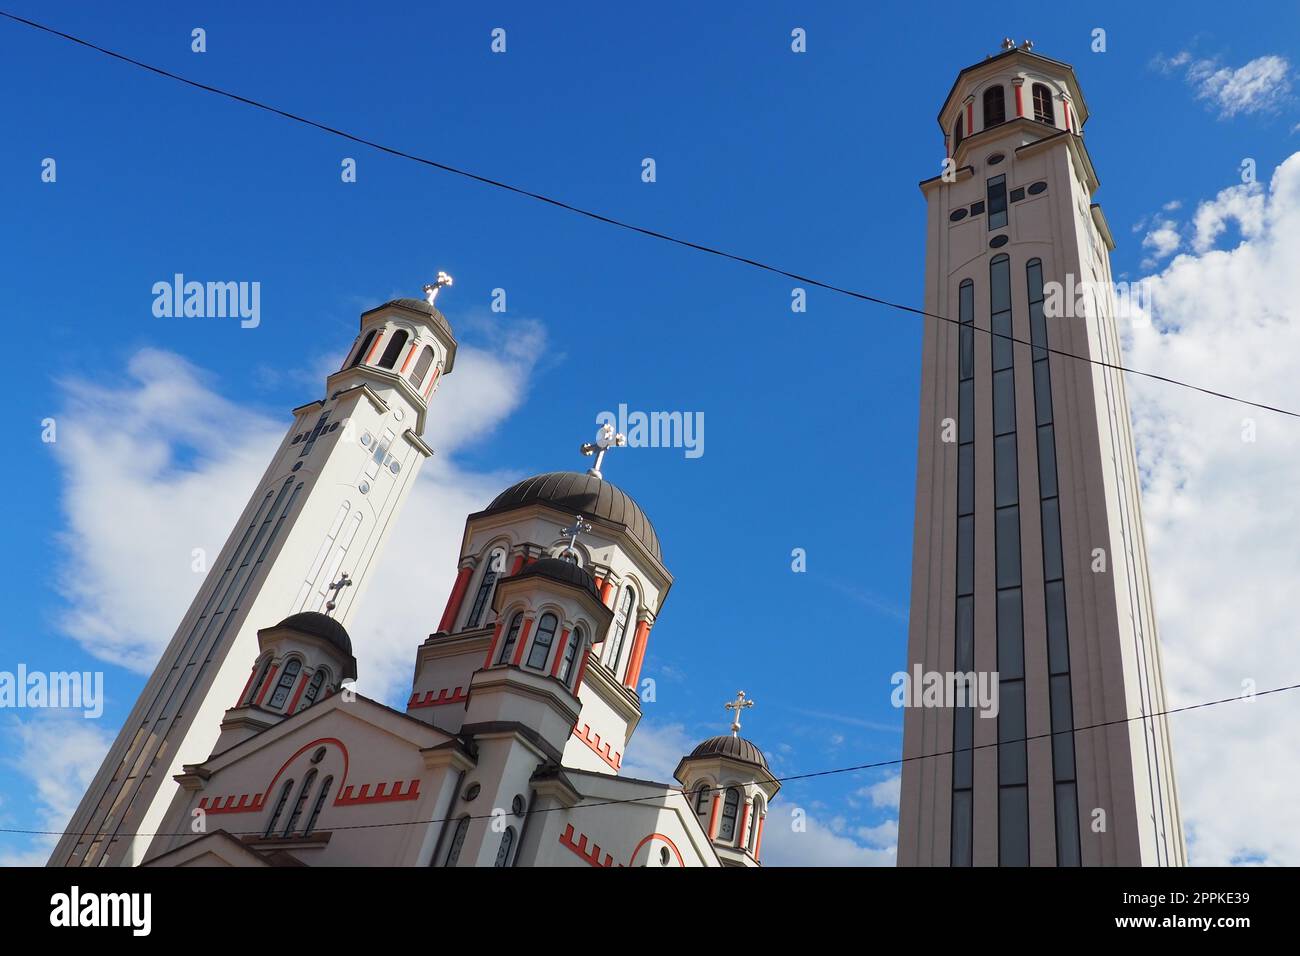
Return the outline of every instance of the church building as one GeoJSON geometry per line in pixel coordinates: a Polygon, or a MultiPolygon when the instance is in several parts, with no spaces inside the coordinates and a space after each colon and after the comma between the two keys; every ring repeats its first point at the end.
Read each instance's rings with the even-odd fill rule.
{"type": "MultiPolygon", "coordinates": [[[[442,273],[420,299],[394,300],[362,314],[358,335],[339,370],[327,379],[324,398],[302,406],[50,859],[53,866],[759,866],[767,809],[780,787],[758,747],[739,736],[741,710],[753,704],[742,691],[732,703],[732,734],[709,738],[680,759],[673,783],[641,780],[619,774],[642,713],[637,687],[652,631],[672,583],[655,527],[634,500],[600,473],[605,451],[625,441],[607,425],[582,451],[596,459],[587,472],[551,472],[515,483],[466,521],[454,584],[435,632],[416,644],[410,696],[401,711],[356,693],[357,660],[348,626],[375,566],[382,542],[430,449],[421,437],[439,379],[453,370],[457,345],[449,323],[433,302],[451,278],[442,273]]],[[[412,628],[419,627],[420,605],[412,605],[412,628]]]]}

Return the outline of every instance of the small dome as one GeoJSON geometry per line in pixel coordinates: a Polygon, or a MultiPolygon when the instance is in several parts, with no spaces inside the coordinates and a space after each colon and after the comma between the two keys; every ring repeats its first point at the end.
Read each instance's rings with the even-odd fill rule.
{"type": "Polygon", "coordinates": [[[419,313],[432,319],[437,326],[451,339],[451,345],[447,352],[444,374],[451,372],[456,352],[457,346],[453,330],[445,316],[436,308],[424,300],[404,297],[392,300],[362,314],[363,322],[366,315],[392,307],[400,308],[419,313]]]}
{"type": "Polygon", "coordinates": [[[349,635],[343,625],[336,620],[319,612],[302,612],[290,616],[279,623],[277,627],[288,628],[323,639],[335,647],[348,657],[352,657],[352,647],[349,635]]]}
{"type": "Polygon", "coordinates": [[[656,560],[662,563],[662,554],[659,539],[650,521],[632,498],[612,483],[583,473],[571,472],[554,472],[535,476],[517,483],[499,494],[483,513],[488,514],[511,510],[535,503],[548,504],[567,514],[601,518],[623,526],[646,547],[656,560]]]}
{"type": "Polygon", "coordinates": [[[713,756],[723,756],[757,765],[767,771],[768,767],[765,757],[756,745],[745,739],[730,735],[720,735],[708,739],[699,744],[686,759],[713,756]]]}
{"type": "Polygon", "coordinates": [[[582,588],[599,599],[599,594],[593,578],[584,568],[569,560],[555,557],[539,559],[525,567],[514,577],[519,578],[530,576],[543,576],[582,588]]]}

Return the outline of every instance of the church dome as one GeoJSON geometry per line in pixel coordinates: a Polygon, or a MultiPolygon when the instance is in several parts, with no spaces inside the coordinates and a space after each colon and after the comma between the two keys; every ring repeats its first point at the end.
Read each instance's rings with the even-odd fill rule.
{"type": "Polygon", "coordinates": [[[447,351],[446,364],[444,373],[450,373],[454,363],[457,345],[453,330],[445,316],[436,308],[425,300],[406,297],[402,297],[385,303],[362,314],[363,324],[366,315],[390,308],[399,308],[418,313],[431,319],[438,328],[445,333],[451,343],[447,351]]]}
{"type": "Polygon", "coordinates": [[[321,638],[335,647],[348,657],[352,657],[352,647],[349,635],[343,625],[336,620],[319,612],[302,612],[290,616],[279,623],[276,627],[293,629],[301,633],[321,638]]]}
{"type": "Polygon", "coordinates": [[[483,513],[488,514],[507,511],[537,503],[547,504],[570,515],[600,518],[623,526],[644,545],[656,560],[662,563],[662,553],[658,536],[648,518],[632,498],[612,483],[586,474],[574,472],[554,472],[535,476],[517,483],[499,494],[483,513]]]}
{"type": "Polygon", "coordinates": [[[714,756],[723,756],[757,765],[767,771],[768,767],[765,757],[756,745],[746,739],[731,735],[720,735],[708,739],[696,746],[687,759],[714,756]]]}
{"type": "Polygon", "coordinates": [[[528,565],[514,576],[520,578],[531,576],[543,576],[584,589],[599,599],[599,594],[592,576],[584,569],[574,562],[560,558],[542,558],[528,565]]]}

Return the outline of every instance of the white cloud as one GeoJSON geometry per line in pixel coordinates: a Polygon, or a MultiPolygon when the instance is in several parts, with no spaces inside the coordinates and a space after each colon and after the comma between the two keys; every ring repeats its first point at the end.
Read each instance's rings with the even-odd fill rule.
{"type": "Polygon", "coordinates": [[[635,778],[675,784],[673,773],[682,757],[691,752],[701,740],[688,733],[681,723],[660,724],[649,718],[644,718],[638,725],[629,744],[621,766],[620,775],[635,778]]]}
{"type": "Polygon", "coordinates": [[[1190,53],[1183,51],[1172,57],[1156,57],[1155,66],[1167,73],[1186,66],[1185,79],[1195,89],[1197,98],[1207,101],[1214,107],[1220,118],[1229,118],[1241,114],[1274,111],[1287,97],[1291,88],[1290,64],[1286,58],[1275,55],[1260,56],[1237,68],[1223,66],[1215,59],[1194,59],[1190,53]]]}
{"type": "Polygon", "coordinates": [[[870,846],[863,846],[845,833],[835,831],[833,825],[845,829],[843,820],[823,822],[811,816],[804,818],[805,829],[795,829],[796,818],[791,812],[797,808],[777,804],[770,809],[764,826],[761,853],[764,866],[811,866],[836,867],[894,866],[897,847],[891,842],[887,845],[880,845],[889,825],[870,829],[870,846]]]}
{"type": "Polygon", "coordinates": [[[895,774],[878,782],[859,789],[857,795],[869,799],[873,807],[890,809],[897,812],[899,806],[901,786],[901,775],[895,774]]]}
{"type": "MultiPolygon", "coordinates": [[[[288,424],[285,415],[275,419],[224,396],[212,376],[171,353],[145,349],[131,357],[123,381],[111,384],[65,381],[55,450],[64,478],[62,502],[66,517],[59,582],[67,604],[61,629],[93,655],[148,673],[201,582],[191,568],[193,548],[202,548],[213,561],[288,424]]],[[[454,372],[445,378],[432,402],[425,438],[437,451],[424,465],[352,623],[362,692],[383,698],[407,684],[417,646],[435,628],[452,581],[465,515],[483,506],[515,476],[466,472],[453,464],[454,451],[483,437],[520,404],[544,334],[536,323],[518,321],[487,350],[461,345],[454,372]]]]}
{"type": "MultiPolygon", "coordinates": [[[[1296,462],[1300,460],[1300,422],[1143,379],[1129,378],[1139,461],[1144,476],[1143,507],[1171,707],[1240,694],[1247,679],[1263,689],[1300,680],[1293,595],[1300,572],[1300,500],[1294,495],[1296,462]]],[[[1300,165],[1299,152],[1278,167],[1268,190],[1233,187],[1197,208],[1195,254],[1183,254],[1152,278],[1153,323],[1128,329],[1125,359],[1133,366],[1284,407],[1294,407],[1300,360],[1300,165]],[[1243,241],[1230,250],[1212,248],[1228,218],[1238,221],[1243,241]]],[[[1290,825],[1300,778],[1293,756],[1300,702],[1295,695],[1278,695],[1174,717],[1173,738],[1180,799],[1192,863],[1218,865],[1250,857],[1290,865],[1300,864],[1300,830],[1290,825]]]]}
{"type": "Polygon", "coordinates": [[[24,840],[15,834],[14,842],[27,842],[23,850],[0,849],[0,866],[43,866],[57,841],[56,833],[64,829],[112,741],[113,734],[98,723],[65,711],[37,711],[29,720],[11,719],[0,730],[7,737],[4,764],[11,775],[28,780],[31,785],[30,805],[17,817],[8,806],[0,817],[6,825],[50,831],[24,840]]]}
{"type": "Polygon", "coordinates": [[[1151,250],[1151,256],[1144,260],[1143,266],[1149,268],[1173,254],[1181,244],[1181,237],[1178,230],[1178,223],[1171,219],[1164,219],[1158,221],[1154,227],[1146,233],[1142,241],[1143,248],[1151,250]]]}

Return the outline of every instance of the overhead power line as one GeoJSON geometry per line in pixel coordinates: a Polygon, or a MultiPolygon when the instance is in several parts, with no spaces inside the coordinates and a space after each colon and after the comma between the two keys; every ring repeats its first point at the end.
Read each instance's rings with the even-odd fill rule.
{"type": "MultiPolygon", "coordinates": [[[[959,326],[959,320],[824,281],[745,256],[641,226],[499,180],[386,145],[275,106],[208,84],[203,83],[104,47],[85,39],[1,10],[0,17],[60,38],[176,82],[253,107],[387,154],[414,162],[500,189],[609,225],[700,252],[712,255],[847,297],[959,326]]],[[[1246,406],[1300,419],[1300,412],[1256,401],[1153,372],[1137,369],[1048,346],[1040,346],[1012,335],[974,326],[977,331],[1067,358],[1181,387],[1246,406]]]]}
{"type": "MultiPolygon", "coordinates": [[[[950,749],[925,754],[823,770],[773,777],[778,782],[783,783],[899,766],[912,762],[995,748],[1001,745],[1047,739],[1066,734],[1073,734],[1183,713],[1234,702],[1250,701],[1253,697],[1262,697],[1300,690],[1300,682],[1256,692],[1252,695],[1242,695],[1197,703],[1146,714],[1138,714],[1082,726],[1067,730],[1043,733],[964,748],[950,749]]],[[[360,830],[438,824],[467,818],[474,820],[493,818],[493,813],[481,814],[461,814],[439,818],[329,827],[330,831],[360,830]]],[[[563,811],[572,812],[613,805],[643,804],[666,799],[674,794],[656,794],[650,796],[585,802],[570,808],[558,807],[535,810],[529,807],[525,815],[563,811]]],[[[0,828],[0,833],[31,835],[73,835],[97,838],[105,834],[77,831],[62,831],[14,828],[0,828]]],[[[177,832],[158,831],[114,834],[123,837],[195,836],[192,830],[177,832]]],[[[224,831],[233,836],[256,836],[264,833],[263,828],[253,831],[224,831]]],[[[728,788],[722,785],[698,788],[682,796],[697,794],[699,790],[720,791],[728,788]]]]}

